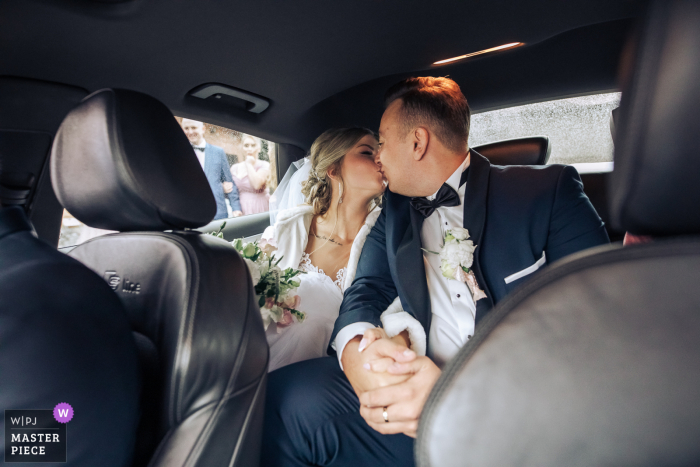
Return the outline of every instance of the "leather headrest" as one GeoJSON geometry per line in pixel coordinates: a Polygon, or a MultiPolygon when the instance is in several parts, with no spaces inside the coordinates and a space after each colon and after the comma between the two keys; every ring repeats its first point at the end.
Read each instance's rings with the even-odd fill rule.
{"type": "Polygon", "coordinates": [[[473,149],[477,152],[485,157],[494,165],[545,165],[549,158],[551,151],[551,145],[548,137],[544,136],[529,137],[513,139],[496,142],[475,147],[473,149]]]}
{"type": "Polygon", "coordinates": [[[677,1],[656,1],[650,7],[634,57],[634,71],[624,85],[619,121],[616,126],[615,168],[610,181],[610,203],[611,221],[616,228],[636,234],[664,236],[700,233],[700,104],[700,2],[689,0],[677,1]]]}
{"type": "Polygon", "coordinates": [[[134,91],[105,89],[91,94],[66,116],[55,138],[51,156],[51,177],[56,195],[64,207],[83,223],[96,228],[124,231],[194,228],[207,224],[215,216],[216,208],[213,193],[191,145],[168,108],[156,99],[134,91]]]}

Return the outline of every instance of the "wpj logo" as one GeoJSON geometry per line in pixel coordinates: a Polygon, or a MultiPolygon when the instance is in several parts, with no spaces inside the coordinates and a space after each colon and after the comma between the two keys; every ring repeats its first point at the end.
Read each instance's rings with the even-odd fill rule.
{"type": "Polygon", "coordinates": [[[5,463],[50,462],[67,462],[67,444],[66,440],[67,424],[73,417],[73,409],[69,404],[61,403],[52,410],[5,410],[5,463]]]}

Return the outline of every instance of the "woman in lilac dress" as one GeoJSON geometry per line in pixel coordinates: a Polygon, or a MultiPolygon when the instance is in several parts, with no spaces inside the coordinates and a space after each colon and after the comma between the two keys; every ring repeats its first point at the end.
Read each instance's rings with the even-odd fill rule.
{"type": "Polygon", "coordinates": [[[270,164],[257,158],[261,148],[260,139],[250,135],[245,135],[242,140],[243,154],[238,156],[239,162],[231,166],[230,170],[234,181],[239,191],[241,205],[243,214],[246,215],[265,212],[269,211],[269,196],[268,181],[270,174],[270,164]]]}

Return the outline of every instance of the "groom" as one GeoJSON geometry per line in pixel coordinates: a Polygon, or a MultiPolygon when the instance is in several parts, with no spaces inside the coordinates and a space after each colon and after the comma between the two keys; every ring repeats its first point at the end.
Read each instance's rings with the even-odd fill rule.
{"type": "Polygon", "coordinates": [[[360,465],[413,466],[413,442],[422,408],[444,365],[473,335],[480,321],[492,307],[539,268],[575,252],[609,242],[602,222],[583,192],[579,176],[574,168],[558,165],[543,167],[498,167],[467,147],[470,113],[466,99],[455,82],[446,78],[424,77],[404,80],[388,90],[379,132],[378,162],[389,184],[383,210],[366,241],[353,284],[346,292],[328,349],[334,356],[298,363],[269,374],[262,464],[266,466],[355,466],[360,465]],[[459,233],[461,252],[439,257],[449,231],[459,233]],[[404,311],[390,316],[380,316],[398,295],[404,311]],[[460,228],[465,228],[475,248],[471,247],[460,228]],[[471,285],[465,284],[467,270],[472,273],[471,285]]]}

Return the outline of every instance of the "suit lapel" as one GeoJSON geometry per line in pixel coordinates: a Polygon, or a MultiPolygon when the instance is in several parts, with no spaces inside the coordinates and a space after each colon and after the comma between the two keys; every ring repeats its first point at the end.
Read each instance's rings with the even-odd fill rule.
{"type": "Polygon", "coordinates": [[[464,208],[463,225],[469,232],[471,238],[476,246],[472,267],[479,285],[486,292],[487,297],[476,302],[476,314],[475,318],[476,324],[493,306],[492,295],[485,280],[480,263],[481,248],[486,221],[487,198],[490,172],[490,162],[472,149],[469,171],[464,199],[464,208]]]}
{"type": "Polygon", "coordinates": [[[396,251],[396,269],[400,288],[399,292],[403,301],[404,308],[412,313],[425,329],[427,335],[429,331],[431,319],[431,311],[424,264],[420,234],[424,218],[419,212],[408,206],[410,221],[396,251]]]}

